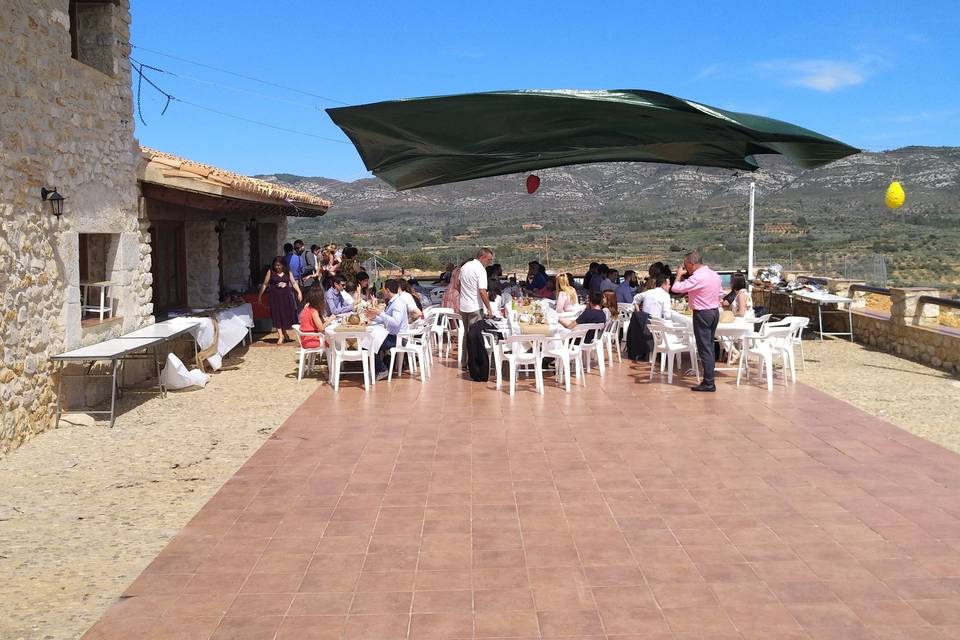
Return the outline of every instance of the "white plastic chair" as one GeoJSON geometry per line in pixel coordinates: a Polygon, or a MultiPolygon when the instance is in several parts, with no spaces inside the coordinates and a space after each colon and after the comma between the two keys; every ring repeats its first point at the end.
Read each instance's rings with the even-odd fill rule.
{"type": "Polygon", "coordinates": [[[699,365],[695,340],[691,331],[670,325],[656,318],[651,318],[648,325],[654,339],[654,347],[651,357],[650,379],[652,379],[656,366],[656,356],[661,355],[660,372],[667,370],[668,378],[668,384],[672,384],[675,359],[677,364],[682,366],[682,354],[687,353],[690,357],[695,376],[699,379],[699,365]]]}
{"type": "Polygon", "coordinates": [[[586,372],[589,373],[591,369],[591,361],[594,354],[596,355],[598,368],[601,377],[605,377],[605,363],[604,350],[606,346],[605,337],[605,329],[609,324],[593,323],[576,325],[576,329],[583,329],[586,334],[590,336],[589,340],[585,337],[580,346],[581,350],[584,353],[586,372]]]}
{"type": "MultiPolygon", "coordinates": [[[[791,342],[792,346],[799,346],[800,354],[799,364],[801,370],[805,370],[803,347],[803,331],[810,325],[810,319],[805,317],[794,316],[790,317],[793,322],[793,332],[791,335],[791,342]]],[[[794,359],[794,354],[791,350],[791,358],[794,359]]]]}
{"type": "Polygon", "coordinates": [[[506,337],[494,346],[497,368],[497,389],[502,388],[501,376],[502,362],[507,361],[509,368],[509,392],[512,397],[515,393],[518,370],[522,367],[529,371],[532,367],[534,375],[536,388],[540,395],[544,393],[542,362],[543,353],[542,346],[542,336],[534,335],[517,335],[506,337]]]}
{"type": "Polygon", "coordinates": [[[449,313],[444,313],[444,320],[448,337],[448,341],[446,355],[449,357],[454,335],[456,336],[458,347],[458,351],[457,358],[459,367],[463,365],[465,356],[464,343],[465,337],[465,333],[461,317],[451,309],[449,313]]]}
{"type": "Polygon", "coordinates": [[[626,345],[627,333],[629,329],[629,325],[636,308],[633,303],[618,303],[619,315],[622,329],[621,350],[626,350],[626,345]]]}
{"type": "Polygon", "coordinates": [[[292,326],[296,334],[299,346],[298,382],[303,378],[305,363],[308,375],[311,372],[315,364],[316,355],[324,355],[326,352],[325,344],[326,340],[325,334],[316,332],[305,332],[301,331],[299,323],[292,326]],[[303,337],[318,337],[320,346],[313,348],[307,348],[303,346],[303,337]]]}
{"type": "MultiPolygon", "coordinates": [[[[438,358],[443,356],[443,346],[445,342],[450,342],[451,340],[449,331],[447,327],[446,316],[455,314],[454,310],[450,308],[440,307],[431,307],[424,311],[424,319],[428,325],[428,344],[436,347],[437,355],[438,358]]],[[[432,358],[432,349],[430,352],[432,358]]]]}
{"type": "Polygon", "coordinates": [[[330,337],[332,345],[328,353],[328,363],[331,373],[331,379],[334,390],[338,392],[343,363],[349,361],[358,361],[362,363],[363,380],[365,389],[369,389],[370,380],[373,376],[371,370],[370,346],[371,340],[370,334],[365,331],[355,332],[335,332],[330,337]]]}
{"type": "Polygon", "coordinates": [[[773,390],[773,360],[779,356],[781,360],[784,374],[784,384],[787,384],[787,369],[789,368],[792,380],[796,380],[792,351],[793,323],[776,323],[780,326],[767,325],[762,335],[755,335],[748,338],[749,344],[742,355],[738,369],[737,385],[740,384],[741,374],[746,372],[746,378],[749,379],[749,355],[756,355],[760,357],[766,372],[766,377],[768,392],[773,390]]]}
{"type": "MultiPolygon", "coordinates": [[[[573,363],[573,371],[584,386],[586,382],[583,370],[583,352],[582,347],[587,331],[583,327],[589,325],[581,325],[559,339],[561,344],[543,349],[541,356],[554,358],[556,365],[556,375],[558,383],[565,384],[566,391],[570,393],[571,363],[573,363]]],[[[558,338],[550,338],[552,343],[558,338]]]]}
{"type": "Polygon", "coordinates": [[[388,372],[388,381],[392,380],[393,370],[395,362],[397,366],[397,376],[401,375],[405,356],[409,361],[409,367],[412,375],[416,375],[419,368],[421,382],[425,382],[426,377],[430,376],[430,352],[428,328],[421,322],[409,326],[407,330],[397,334],[397,345],[389,349],[390,355],[390,362],[388,372]],[[396,361],[396,354],[400,354],[400,360],[396,361]]]}
{"type": "Polygon", "coordinates": [[[606,326],[602,337],[606,348],[608,360],[612,367],[615,352],[618,362],[622,362],[622,351],[620,334],[623,322],[620,316],[610,319],[606,326]]]}

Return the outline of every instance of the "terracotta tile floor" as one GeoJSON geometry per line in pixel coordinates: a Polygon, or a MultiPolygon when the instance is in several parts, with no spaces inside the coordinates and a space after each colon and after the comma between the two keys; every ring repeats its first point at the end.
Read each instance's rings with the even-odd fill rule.
{"type": "Polygon", "coordinates": [[[691,394],[685,382],[647,381],[647,366],[623,363],[568,395],[551,385],[541,397],[523,380],[515,397],[463,379],[442,364],[426,386],[406,378],[363,392],[352,379],[336,394],[324,386],[311,396],[219,491],[84,637],[125,639],[498,638],[793,639],[939,639],[960,638],[960,458],[805,386],[737,387],[725,376],[716,395],[691,394]]]}

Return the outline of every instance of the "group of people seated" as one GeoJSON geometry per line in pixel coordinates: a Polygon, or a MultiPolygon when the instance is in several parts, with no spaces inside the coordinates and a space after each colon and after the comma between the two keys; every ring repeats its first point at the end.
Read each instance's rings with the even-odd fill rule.
{"type": "MultiPolygon", "coordinates": [[[[481,317],[503,318],[516,298],[551,299],[562,325],[571,329],[583,324],[606,323],[619,316],[621,305],[633,305],[643,332],[648,333],[645,320],[652,318],[669,319],[671,311],[671,290],[678,277],[667,264],[656,262],[650,265],[645,277],[633,270],[625,270],[622,277],[617,269],[595,262],[591,263],[579,290],[571,273],[548,274],[545,267],[537,261],[530,261],[525,279],[505,278],[501,265],[493,262],[493,251],[483,248],[476,258],[457,267],[449,265],[438,281],[445,287],[441,304],[468,319],[464,327],[481,317]]],[[[384,325],[388,334],[376,361],[377,378],[386,376],[385,355],[396,343],[396,335],[424,316],[424,307],[430,304],[415,279],[388,279],[379,293],[357,261],[358,249],[348,244],[342,251],[332,244],[321,247],[314,245],[307,252],[302,240],[287,245],[288,255],[276,257],[264,278],[259,298],[268,293],[272,319],[278,335],[278,344],[283,342],[287,331],[298,322],[302,333],[322,334],[336,319],[361,311],[369,323],[384,325]]],[[[737,317],[751,317],[753,312],[745,275],[738,273],[732,276],[731,289],[720,303],[737,317]]],[[[323,335],[315,335],[302,338],[302,345],[307,348],[322,347],[323,335]]]]}

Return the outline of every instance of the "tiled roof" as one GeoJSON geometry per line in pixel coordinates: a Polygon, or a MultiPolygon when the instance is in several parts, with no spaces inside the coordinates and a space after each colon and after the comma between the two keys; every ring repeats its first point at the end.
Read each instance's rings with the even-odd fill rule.
{"type": "Polygon", "coordinates": [[[146,163],[141,173],[141,179],[162,184],[173,183],[184,179],[202,186],[201,191],[207,191],[211,188],[220,192],[219,195],[229,195],[221,191],[226,190],[241,196],[245,194],[256,197],[257,201],[270,200],[280,204],[292,204],[296,209],[307,210],[307,215],[322,215],[333,205],[330,201],[304,192],[288,188],[263,180],[242,175],[146,147],[140,147],[146,163]]]}

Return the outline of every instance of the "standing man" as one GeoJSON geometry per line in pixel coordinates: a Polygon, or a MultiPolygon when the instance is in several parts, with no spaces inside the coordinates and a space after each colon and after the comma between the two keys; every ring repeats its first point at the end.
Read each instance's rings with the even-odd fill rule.
{"type": "Polygon", "coordinates": [[[298,285],[302,284],[305,273],[304,269],[305,263],[303,258],[304,244],[301,239],[296,239],[293,244],[293,252],[288,255],[288,266],[293,279],[297,281],[298,285]]]}
{"type": "MultiPolygon", "coordinates": [[[[486,267],[492,264],[494,256],[492,249],[484,247],[477,252],[476,258],[468,262],[461,267],[459,276],[460,288],[459,308],[465,336],[469,333],[470,326],[483,319],[484,309],[488,315],[493,315],[492,309],[487,291],[487,278],[486,267]]],[[[464,364],[469,360],[464,359],[464,364]]]]}
{"type": "Polygon", "coordinates": [[[683,266],[678,270],[676,282],[672,286],[672,293],[687,294],[690,306],[693,310],[693,327],[699,358],[703,366],[703,381],[691,390],[701,392],[715,392],[715,362],[714,339],[719,320],[719,305],[723,293],[721,279],[718,274],[702,262],[700,254],[695,250],[685,255],[683,266]]]}
{"type": "Polygon", "coordinates": [[[460,313],[464,326],[464,330],[469,330],[470,325],[482,319],[484,310],[489,315],[493,315],[487,291],[487,280],[486,267],[493,263],[494,255],[491,248],[481,248],[477,253],[475,258],[462,266],[460,272],[460,313]]]}
{"type": "Polygon", "coordinates": [[[305,290],[317,284],[318,268],[318,262],[316,256],[316,252],[319,247],[315,244],[302,253],[300,257],[303,263],[303,270],[301,288],[305,290]]]}

